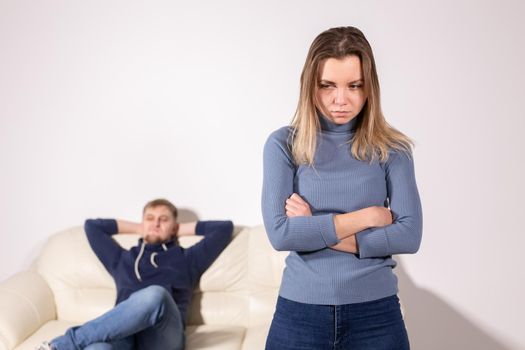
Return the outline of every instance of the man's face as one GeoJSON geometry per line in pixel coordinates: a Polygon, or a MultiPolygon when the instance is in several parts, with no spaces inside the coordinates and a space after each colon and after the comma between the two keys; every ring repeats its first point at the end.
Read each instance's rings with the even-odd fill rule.
{"type": "Polygon", "coordinates": [[[149,207],[145,209],[142,222],[142,232],[143,238],[148,244],[156,243],[160,243],[171,240],[176,235],[179,226],[171,211],[166,206],[161,205],[153,207],[149,207]]]}

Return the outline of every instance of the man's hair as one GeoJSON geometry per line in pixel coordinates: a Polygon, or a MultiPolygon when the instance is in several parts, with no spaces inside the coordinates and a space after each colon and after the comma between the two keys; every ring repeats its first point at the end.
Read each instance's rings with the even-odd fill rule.
{"type": "Polygon", "coordinates": [[[159,206],[164,206],[168,208],[172,214],[175,219],[177,219],[178,213],[178,211],[176,207],[169,201],[165,199],[159,198],[160,199],[155,199],[147,203],[146,204],[143,209],[143,214],[145,213],[146,209],[151,208],[153,208],[159,206]]]}

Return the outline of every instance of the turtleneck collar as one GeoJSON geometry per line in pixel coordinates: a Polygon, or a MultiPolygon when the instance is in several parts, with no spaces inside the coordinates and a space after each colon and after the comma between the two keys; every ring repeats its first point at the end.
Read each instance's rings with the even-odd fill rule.
{"type": "Polygon", "coordinates": [[[317,112],[320,122],[321,130],[333,133],[344,134],[349,134],[355,132],[357,125],[358,118],[360,117],[360,114],[358,115],[348,122],[344,124],[336,124],[330,120],[319,111],[317,112]]]}

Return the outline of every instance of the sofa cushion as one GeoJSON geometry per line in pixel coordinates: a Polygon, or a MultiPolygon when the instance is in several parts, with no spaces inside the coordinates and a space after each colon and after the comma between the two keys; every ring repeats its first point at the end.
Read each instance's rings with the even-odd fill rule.
{"type": "Polygon", "coordinates": [[[93,252],[81,227],[76,227],[51,236],[45,244],[41,253],[35,262],[34,266],[47,282],[55,297],[57,319],[71,322],[80,323],[96,317],[111,308],[114,304],[116,297],[114,281],[93,252]]]}
{"type": "Polygon", "coordinates": [[[67,329],[78,324],[72,322],[66,321],[61,321],[53,320],[55,321],[50,321],[44,324],[38,331],[34,333],[22,343],[22,344],[12,350],[34,350],[36,346],[40,344],[43,340],[51,340],[59,335],[64,334],[67,329]]]}
{"type": "Polygon", "coordinates": [[[271,245],[267,236],[263,224],[252,228],[249,233],[249,249],[250,254],[248,258],[249,266],[248,273],[246,277],[247,290],[250,296],[250,315],[249,326],[262,325],[269,324],[272,320],[285,263],[288,252],[276,252],[271,245]]]}
{"type": "Polygon", "coordinates": [[[245,336],[244,338],[242,350],[261,350],[265,349],[265,345],[270,326],[270,324],[261,325],[250,327],[246,330],[245,336]]]}
{"type": "Polygon", "coordinates": [[[201,325],[199,326],[189,326],[186,331],[186,350],[203,350],[207,349],[210,350],[241,350],[245,332],[245,327],[231,326],[201,325]]]}
{"type": "Polygon", "coordinates": [[[56,317],[53,297],[52,293],[44,279],[36,271],[24,271],[13,276],[0,284],[0,308],[1,312],[0,325],[0,349],[4,349],[3,344],[11,348],[15,346],[19,343],[20,339],[24,339],[35,332],[44,323],[56,317]]]}

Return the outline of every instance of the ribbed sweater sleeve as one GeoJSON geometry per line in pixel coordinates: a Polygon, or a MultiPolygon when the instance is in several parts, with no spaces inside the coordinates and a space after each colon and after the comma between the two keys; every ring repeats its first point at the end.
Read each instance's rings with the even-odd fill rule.
{"type": "Polygon", "coordinates": [[[84,227],[88,241],[94,252],[105,267],[111,274],[114,271],[124,249],[110,236],[118,232],[118,228],[116,220],[112,219],[89,219],[85,221],[84,227]]]}
{"type": "Polygon", "coordinates": [[[287,140],[289,132],[287,128],[281,128],[271,134],[265,144],[263,154],[263,167],[262,210],[264,224],[273,248],[282,251],[313,251],[336,245],[339,241],[336,235],[333,220],[333,214],[328,214],[304,217],[287,217],[285,210],[285,201],[293,194],[294,185],[295,168],[287,140]]]}
{"type": "Polygon", "coordinates": [[[356,235],[360,258],[369,258],[384,257],[395,254],[414,253],[419,249],[422,235],[422,210],[416,182],[412,157],[403,152],[391,152],[385,166],[385,170],[387,190],[390,206],[394,219],[392,225],[364,230],[356,235]]]}

